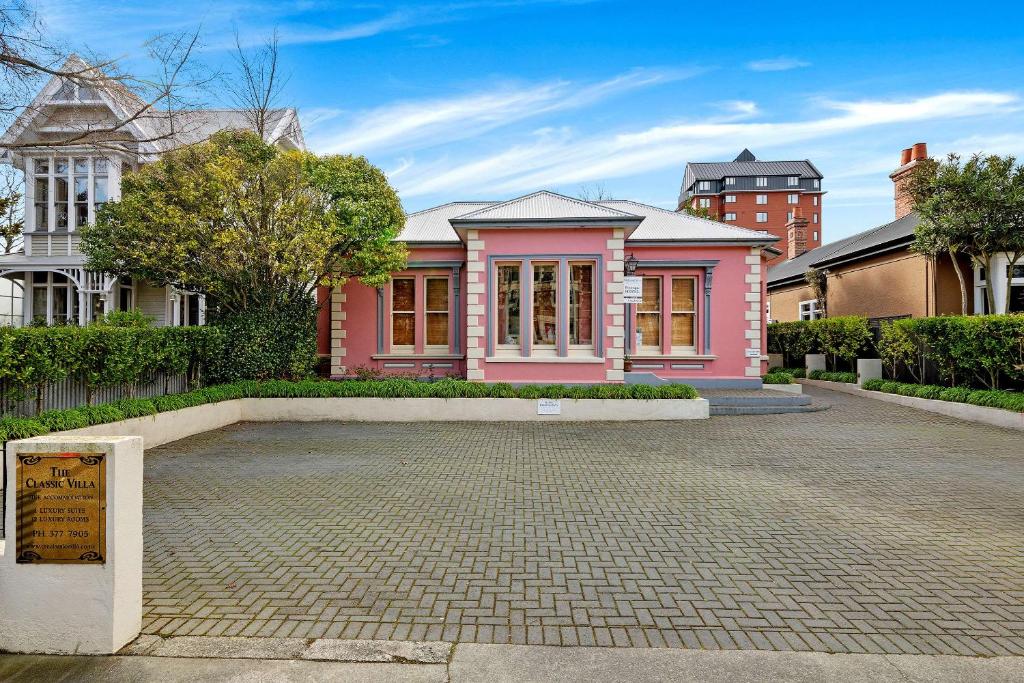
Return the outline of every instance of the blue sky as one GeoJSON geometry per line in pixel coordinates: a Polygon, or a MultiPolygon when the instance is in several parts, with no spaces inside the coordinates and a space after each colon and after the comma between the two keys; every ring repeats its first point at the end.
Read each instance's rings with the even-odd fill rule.
{"type": "Polygon", "coordinates": [[[71,46],[138,60],[144,40],[158,32],[202,27],[204,46],[200,59],[213,67],[229,66],[233,32],[256,44],[277,28],[283,44],[282,60],[290,78],[282,103],[299,107],[307,142],[314,152],[363,153],[388,173],[409,212],[452,200],[506,198],[544,187],[574,195],[599,185],[612,196],[674,208],[686,161],[729,160],[746,146],[762,159],[811,159],[825,175],[824,236],[828,242],[892,219],[892,187],[887,175],[897,164],[900,149],[925,140],[932,154],[985,152],[1024,155],[1024,9],[1020,3],[818,3],[733,2],[698,11],[699,4],[642,0],[458,0],[409,3],[230,0],[137,3],[106,0],[46,0],[40,3],[47,24],[71,46]]]}

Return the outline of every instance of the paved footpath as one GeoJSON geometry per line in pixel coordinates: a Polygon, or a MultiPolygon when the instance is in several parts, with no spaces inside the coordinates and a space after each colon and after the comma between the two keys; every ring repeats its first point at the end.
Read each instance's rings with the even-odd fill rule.
{"type": "Polygon", "coordinates": [[[1024,655],[1024,455],[1020,432],[978,425],[864,398],[811,388],[833,408],[810,414],[728,417],[670,423],[615,424],[495,423],[373,424],[315,423],[241,424],[148,451],[145,476],[144,633],[163,636],[248,636],[305,639],[365,639],[496,644],[986,656],[1024,655]]]}
{"type": "MultiPolygon", "coordinates": [[[[539,646],[446,644],[448,659],[440,663],[311,661],[307,659],[251,659],[232,646],[228,656],[184,656],[190,647],[175,647],[180,656],[73,657],[0,655],[0,679],[8,683],[47,681],[67,683],[102,681],[106,683],[176,682],[188,683],[262,681],[277,683],[325,681],[412,683],[542,683],[606,681],[701,683],[765,682],[814,683],[826,682],[913,683],[1018,683],[1024,679],[1024,657],[979,658],[950,656],[877,655],[830,655],[821,653],[718,651],[642,648],[562,648],[539,646]]],[[[274,649],[286,650],[291,646],[270,644],[270,639],[243,639],[254,643],[254,654],[264,655],[274,649]]]]}

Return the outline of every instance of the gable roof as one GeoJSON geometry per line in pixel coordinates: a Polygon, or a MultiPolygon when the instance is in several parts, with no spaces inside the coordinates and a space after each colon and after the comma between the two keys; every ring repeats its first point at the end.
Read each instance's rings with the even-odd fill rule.
{"type": "Polygon", "coordinates": [[[544,190],[496,204],[458,217],[454,220],[461,223],[517,222],[526,221],[534,222],[563,221],[639,222],[637,215],[598,204],[544,190]]]}
{"type": "Polygon", "coordinates": [[[737,242],[754,245],[768,245],[779,239],[768,233],[744,229],[628,200],[584,201],[549,192],[538,192],[506,201],[454,202],[409,214],[404,227],[397,239],[407,243],[461,243],[455,226],[479,224],[512,226],[535,223],[566,222],[576,225],[581,219],[596,225],[610,226],[619,225],[618,220],[626,221],[637,226],[627,241],[737,242]]]}
{"type": "Polygon", "coordinates": [[[789,259],[769,268],[767,275],[768,287],[788,284],[798,278],[802,278],[810,267],[824,267],[847,261],[871,256],[880,252],[907,246],[913,241],[915,230],[920,221],[918,214],[914,212],[891,222],[881,225],[809,251],[793,259],[789,259]]]}

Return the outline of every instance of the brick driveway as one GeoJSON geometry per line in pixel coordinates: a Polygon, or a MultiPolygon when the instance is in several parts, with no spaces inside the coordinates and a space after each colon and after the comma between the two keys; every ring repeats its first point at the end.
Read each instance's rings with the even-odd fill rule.
{"type": "Polygon", "coordinates": [[[888,404],[814,389],[834,408],[813,414],[713,418],[709,421],[637,424],[632,430],[616,424],[242,424],[155,449],[147,453],[145,494],[145,633],[452,640],[466,642],[800,650],[885,653],[1024,654],[1024,434],[965,423],[888,404]]]}

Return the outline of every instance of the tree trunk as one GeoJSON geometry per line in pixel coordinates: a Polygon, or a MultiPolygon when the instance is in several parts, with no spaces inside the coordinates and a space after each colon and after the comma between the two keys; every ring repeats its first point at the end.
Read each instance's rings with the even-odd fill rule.
{"type": "Polygon", "coordinates": [[[44,393],[45,387],[44,383],[38,383],[36,387],[36,403],[35,408],[36,416],[40,415],[43,411],[44,405],[44,393]]]}
{"type": "Polygon", "coordinates": [[[986,254],[984,263],[986,271],[986,279],[987,283],[986,290],[986,298],[988,305],[988,311],[991,313],[996,313],[994,294],[993,287],[995,277],[994,272],[992,267],[993,263],[993,255],[986,254]]]}
{"type": "MultiPolygon", "coordinates": [[[[956,253],[950,252],[949,254],[959,283],[961,298],[961,315],[967,315],[968,310],[968,290],[963,272],[958,260],[956,253]]],[[[936,264],[936,279],[938,274],[937,263],[936,264]]]]}
{"type": "Polygon", "coordinates": [[[1006,314],[1010,313],[1011,297],[1011,292],[1014,267],[1020,258],[1019,256],[1015,255],[1010,259],[1010,254],[1008,254],[1009,262],[1006,269],[1005,286],[1005,296],[1004,300],[1003,313],[1006,314]]]}

